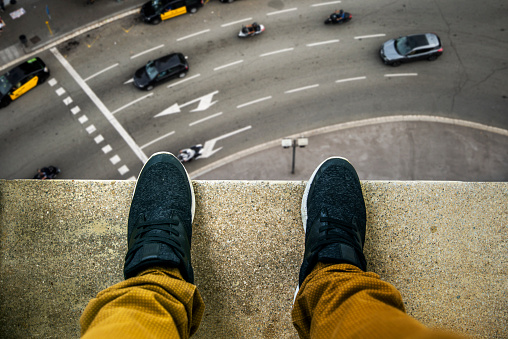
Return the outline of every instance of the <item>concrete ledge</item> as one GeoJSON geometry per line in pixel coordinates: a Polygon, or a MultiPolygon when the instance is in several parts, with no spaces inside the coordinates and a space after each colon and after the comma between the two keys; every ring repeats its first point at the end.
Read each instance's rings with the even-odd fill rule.
{"type": "MultiPolygon", "coordinates": [[[[400,290],[410,314],[428,326],[448,328],[459,332],[486,338],[508,338],[508,229],[508,183],[418,182],[363,181],[363,186],[368,212],[367,238],[365,248],[369,271],[376,272],[400,290]]],[[[0,180],[0,331],[3,337],[77,337],[79,333],[78,319],[88,301],[104,288],[122,280],[123,257],[126,251],[126,223],[134,181],[64,181],[0,180]]],[[[197,203],[193,242],[193,261],[197,284],[208,307],[196,338],[297,338],[291,323],[290,313],[303,247],[303,232],[300,215],[300,201],[305,182],[230,181],[194,181],[197,203]]]]}

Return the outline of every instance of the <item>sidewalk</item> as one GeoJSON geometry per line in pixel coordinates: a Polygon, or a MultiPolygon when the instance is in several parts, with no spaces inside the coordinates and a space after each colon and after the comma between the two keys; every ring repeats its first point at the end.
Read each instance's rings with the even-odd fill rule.
{"type": "Polygon", "coordinates": [[[117,19],[134,12],[147,0],[96,0],[93,5],[86,5],[86,0],[63,1],[59,0],[35,0],[17,1],[16,5],[11,5],[9,0],[5,0],[5,12],[0,14],[6,25],[0,36],[0,70],[3,70],[29,57],[32,52],[48,48],[53,43],[62,42],[71,37],[85,32],[117,19]],[[21,34],[25,36],[27,41],[25,47],[20,41],[21,34]],[[25,13],[13,20],[10,13],[21,13],[25,13]]]}

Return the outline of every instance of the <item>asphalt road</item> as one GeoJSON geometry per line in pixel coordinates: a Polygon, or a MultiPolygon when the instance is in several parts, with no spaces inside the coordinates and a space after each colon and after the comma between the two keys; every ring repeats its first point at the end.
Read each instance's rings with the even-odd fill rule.
{"type": "Polygon", "coordinates": [[[194,15],[181,16],[154,26],[144,24],[134,17],[119,20],[40,55],[51,70],[53,79],[1,111],[0,137],[3,143],[0,167],[0,178],[31,178],[37,167],[54,164],[64,169],[60,178],[91,179],[125,179],[138,174],[144,157],[161,150],[176,152],[182,148],[199,143],[205,144],[206,156],[188,166],[193,170],[262,143],[325,126],[374,117],[421,114],[459,119],[507,129],[508,38],[506,31],[507,5],[499,0],[480,5],[474,1],[449,2],[421,1],[417,2],[391,1],[324,2],[256,0],[224,4],[212,1],[194,15]],[[394,68],[383,65],[377,54],[381,43],[396,36],[424,32],[436,32],[442,39],[444,54],[435,62],[421,62],[394,68]],[[129,81],[136,70],[150,60],[175,51],[188,55],[190,70],[186,78],[173,80],[148,92],[138,90],[129,81]],[[352,22],[339,26],[325,26],[323,22],[327,15],[340,7],[354,14],[352,22]],[[254,21],[264,24],[267,30],[260,36],[243,40],[235,37],[242,25],[254,21]]]}

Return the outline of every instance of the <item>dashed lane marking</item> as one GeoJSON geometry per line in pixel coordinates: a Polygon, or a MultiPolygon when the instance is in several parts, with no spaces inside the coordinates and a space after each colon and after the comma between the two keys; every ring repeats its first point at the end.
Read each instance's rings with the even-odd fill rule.
{"type": "Polygon", "coordinates": [[[344,82],[355,81],[362,80],[366,79],[366,76],[360,76],[362,77],[358,77],[343,79],[337,80],[334,82],[338,83],[342,83],[344,82]]]}
{"type": "Polygon", "coordinates": [[[311,7],[315,7],[328,5],[335,4],[339,4],[342,2],[340,1],[333,1],[331,2],[323,3],[315,4],[311,5],[311,7]]]}
{"type": "Polygon", "coordinates": [[[92,75],[85,79],[84,80],[85,82],[101,74],[118,66],[120,64],[118,63],[115,64],[104,69],[92,75]]]}
{"type": "Polygon", "coordinates": [[[249,21],[253,19],[250,17],[248,18],[242,19],[232,22],[221,25],[221,27],[225,27],[233,25],[247,21],[249,21]]]}
{"type": "Polygon", "coordinates": [[[78,120],[81,124],[83,124],[87,122],[88,121],[88,117],[85,115],[81,116],[78,120]]]}
{"type": "Polygon", "coordinates": [[[305,45],[308,47],[312,47],[322,45],[334,43],[338,43],[340,41],[337,39],[335,40],[331,40],[320,42],[312,43],[305,45]]]}
{"type": "Polygon", "coordinates": [[[104,141],[104,137],[100,134],[98,135],[94,138],[94,141],[98,144],[102,143],[104,141]]]}
{"type": "Polygon", "coordinates": [[[70,96],[66,98],[63,100],[63,101],[66,106],[67,106],[73,102],[72,98],[70,96]]]}
{"type": "Polygon", "coordinates": [[[171,88],[178,85],[186,82],[190,80],[192,80],[200,76],[200,74],[196,74],[196,75],[189,77],[183,80],[179,81],[175,83],[173,83],[167,86],[167,88],[171,88]]]}
{"type": "Polygon", "coordinates": [[[401,73],[397,74],[385,74],[384,77],[399,77],[412,76],[416,76],[419,74],[417,73],[401,73]]]}
{"type": "Polygon", "coordinates": [[[286,52],[292,51],[295,49],[293,48],[288,48],[284,49],[271,52],[265,53],[260,55],[260,57],[263,57],[272,55],[286,52]]]}
{"type": "Polygon", "coordinates": [[[71,113],[74,115],[78,114],[81,110],[79,106],[76,106],[71,109],[71,113]]]}
{"type": "Polygon", "coordinates": [[[117,155],[115,155],[109,159],[112,164],[115,165],[121,161],[121,158],[117,155]]]}
{"type": "Polygon", "coordinates": [[[86,130],[88,134],[92,134],[93,133],[97,130],[95,126],[93,124],[89,126],[84,130],[86,130]]]}
{"type": "Polygon", "coordinates": [[[208,120],[219,116],[222,115],[222,112],[220,112],[215,114],[214,114],[202,119],[198,120],[194,122],[189,123],[189,126],[192,126],[203,122],[208,120]]]}
{"type": "Polygon", "coordinates": [[[289,9],[288,9],[277,11],[267,13],[266,15],[270,16],[272,15],[276,15],[289,12],[291,11],[295,11],[298,9],[296,8],[291,8],[289,9]]]}
{"type": "Polygon", "coordinates": [[[243,63],[244,60],[240,60],[224,65],[214,68],[214,72],[215,71],[229,67],[235,65],[242,63],[243,63]]]}
{"type": "Polygon", "coordinates": [[[112,151],[112,148],[109,144],[103,147],[102,148],[103,153],[106,154],[112,151]]]}
{"type": "Polygon", "coordinates": [[[148,97],[153,96],[153,93],[150,93],[131,102],[119,108],[111,113],[113,115],[130,106],[148,97]]]}
{"type": "Polygon", "coordinates": [[[382,37],[386,36],[386,34],[372,34],[374,35],[371,35],[359,36],[353,38],[357,40],[365,39],[369,38],[382,37]]]}
{"type": "Polygon", "coordinates": [[[54,78],[53,78],[49,80],[48,83],[51,87],[52,87],[58,83],[56,79],[54,78]]]}
{"type": "Polygon", "coordinates": [[[162,44],[160,45],[147,50],[134,55],[130,57],[131,60],[140,56],[151,52],[160,48],[164,47],[164,44],[162,44]]]}
{"type": "Polygon", "coordinates": [[[311,85],[303,87],[290,90],[284,92],[284,93],[289,94],[306,90],[318,87],[320,85],[318,84],[313,84],[315,85],[311,85]]]}
{"type": "Polygon", "coordinates": [[[242,104],[237,106],[237,108],[240,108],[254,104],[271,99],[272,99],[272,96],[268,96],[263,98],[262,98],[252,101],[242,104]]]}
{"type": "Polygon", "coordinates": [[[180,41],[193,37],[209,32],[210,32],[210,29],[206,29],[208,30],[205,30],[191,34],[187,36],[182,37],[177,39],[177,41],[180,41]]]}
{"type": "Polygon", "coordinates": [[[123,83],[124,84],[128,84],[133,82],[135,80],[132,78],[123,83]]]}
{"type": "Polygon", "coordinates": [[[119,173],[122,175],[127,174],[125,173],[129,172],[129,170],[127,166],[125,165],[124,165],[119,168],[118,169],[119,173]]]}
{"type": "Polygon", "coordinates": [[[169,136],[170,136],[176,132],[174,131],[172,131],[160,137],[153,140],[142,146],[141,145],[141,149],[143,149],[163,139],[169,136]]]}
{"type": "Polygon", "coordinates": [[[59,96],[61,96],[66,93],[65,89],[61,87],[56,90],[56,94],[59,96]]]}

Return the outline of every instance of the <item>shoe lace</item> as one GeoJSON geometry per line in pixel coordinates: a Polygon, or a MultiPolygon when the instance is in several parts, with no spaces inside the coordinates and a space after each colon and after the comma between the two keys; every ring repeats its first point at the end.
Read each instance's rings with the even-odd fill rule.
{"type": "Polygon", "coordinates": [[[354,226],[350,223],[345,222],[331,217],[321,216],[320,219],[321,225],[319,229],[320,233],[324,232],[326,234],[318,240],[311,248],[311,253],[314,253],[314,251],[318,251],[328,245],[336,243],[341,243],[346,244],[362,253],[361,242],[354,226]],[[342,232],[348,233],[346,237],[342,232]],[[351,241],[351,239],[355,239],[358,241],[351,241]]]}

